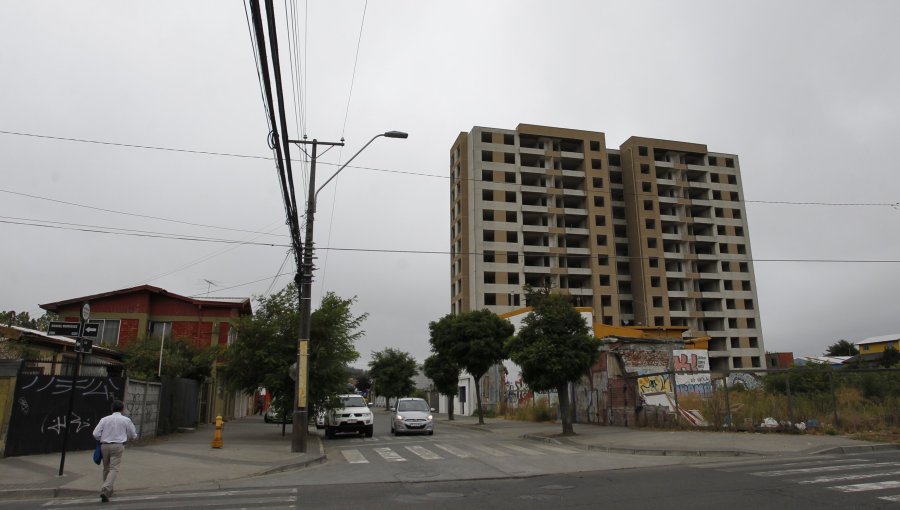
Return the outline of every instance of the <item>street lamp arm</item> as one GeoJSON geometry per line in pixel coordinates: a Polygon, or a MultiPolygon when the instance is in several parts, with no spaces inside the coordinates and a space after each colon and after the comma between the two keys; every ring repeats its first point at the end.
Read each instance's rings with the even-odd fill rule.
{"type": "Polygon", "coordinates": [[[314,199],[317,199],[318,193],[360,154],[364,150],[373,142],[378,138],[383,136],[390,138],[407,138],[408,134],[403,132],[395,131],[389,131],[384,133],[378,134],[373,137],[349,159],[328,179],[316,190],[314,199]]]}

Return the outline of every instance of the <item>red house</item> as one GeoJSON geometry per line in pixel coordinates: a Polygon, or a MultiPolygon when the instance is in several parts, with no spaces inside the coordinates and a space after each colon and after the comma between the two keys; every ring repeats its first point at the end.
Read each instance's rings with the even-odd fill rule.
{"type": "Polygon", "coordinates": [[[167,338],[188,339],[199,347],[227,344],[233,339],[232,326],[242,316],[252,314],[250,300],[216,300],[191,298],[172,293],[157,287],[144,285],[136,287],[39,305],[43,309],[58,314],[60,320],[78,322],[83,303],[90,303],[91,321],[101,324],[99,338],[94,341],[96,345],[124,347],[142,336],[162,335],[167,338]]]}
{"type": "MultiPolygon", "coordinates": [[[[90,322],[99,324],[99,334],[93,345],[122,348],[142,337],[149,336],[160,336],[164,339],[185,339],[200,347],[231,344],[234,340],[235,325],[241,317],[252,315],[250,299],[199,299],[178,295],[157,287],[143,285],[135,287],[39,305],[42,309],[58,314],[59,320],[77,322],[84,302],[90,304],[90,322]]],[[[211,423],[219,415],[227,419],[243,416],[253,412],[251,396],[228,392],[214,370],[213,379],[202,383],[201,406],[198,417],[201,422],[211,423]]]]}

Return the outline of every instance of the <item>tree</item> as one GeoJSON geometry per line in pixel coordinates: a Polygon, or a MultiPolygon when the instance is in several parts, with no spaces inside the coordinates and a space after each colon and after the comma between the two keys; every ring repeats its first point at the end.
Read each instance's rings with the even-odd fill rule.
{"type": "Polygon", "coordinates": [[[596,361],[599,355],[597,342],[592,336],[584,319],[570,302],[568,296],[557,294],[550,294],[534,300],[534,310],[523,319],[523,325],[518,334],[509,341],[508,348],[511,359],[521,367],[523,380],[535,391],[546,391],[555,389],[558,394],[563,435],[574,435],[569,405],[568,384],[579,379],[596,361]]]}
{"type": "Polygon", "coordinates": [[[436,352],[426,359],[423,365],[424,374],[432,380],[436,389],[441,393],[448,397],[448,420],[454,420],[453,416],[454,408],[453,401],[458,392],[458,385],[460,372],[460,368],[457,364],[447,357],[436,352]]]}
{"type": "Polygon", "coordinates": [[[47,331],[50,321],[58,319],[57,314],[50,312],[45,312],[40,318],[31,318],[29,312],[0,311],[0,325],[6,325],[17,326],[32,329],[39,331],[47,331]]]}
{"type": "Polygon", "coordinates": [[[447,315],[436,321],[429,324],[433,351],[454,362],[461,368],[465,370],[474,378],[479,424],[484,424],[481,397],[480,380],[489,369],[506,358],[505,342],[516,331],[512,324],[487,310],[464,312],[457,315],[447,315]]]}
{"type": "MultiPolygon", "coordinates": [[[[226,364],[222,370],[226,377],[226,383],[230,389],[254,392],[260,387],[264,387],[274,395],[276,409],[286,414],[292,413],[296,386],[290,375],[292,365],[297,361],[297,340],[299,329],[297,287],[292,283],[279,292],[268,297],[257,297],[256,312],[252,318],[243,318],[237,326],[237,340],[227,350],[225,356],[226,364]]],[[[311,314],[311,333],[308,364],[309,376],[308,399],[313,405],[324,405],[337,394],[345,392],[347,383],[347,365],[359,357],[354,345],[355,341],[365,333],[358,328],[368,315],[354,317],[350,311],[355,299],[342,299],[328,292],[317,310],[311,314]]]]}
{"type": "Polygon", "coordinates": [[[835,343],[830,345],[829,345],[825,353],[826,356],[853,356],[859,354],[859,351],[853,343],[843,339],[842,339],[835,343]]]}
{"type": "Polygon", "coordinates": [[[385,408],[389,408],[391,398],[410,394],[414,388],[413,377],[416,373],[416,361],[410,354],[391,348],[387,348],[379,352],[372,352],[372,359],[369,364],[370,370],[370,376],[373,380],[377,394],[385,396],[386,401],[385,408]]]}
{"type": "Polygon", "coordinates": [[[881,366],[885,368],[889,368],[900,362],[900,353],[897,349],[892,346],[887,346],[883,352],[881,358],[879,362],[881,366]]]}
{"type": "Polygon", "coordinates": [[[343,299],[330,292],[325,295],[319,308],[311,314],[311,342],[309,366],[309,398],[315,405],[322,406],[333,404],[332,400],[336,395],[346,393],[349,387],[348,366],[359,358],[359,353],[355,347],[355,342],[365,335],[364,330],[360,329],[368,314],[353,316],[351,309],[357,298],[343,299]]]}
{"type": "Polygon", "coordinates": [[[199,348],[189,341],[184,339],[166,339],[162,351],[162,359],[160,364],[160,347],[161,337],[154,336],[140,338],[123,349],[125,360],[129,375],[142,379],[155,379],[160,375],[192,379],[201,381],[211,376],[213,366],[220,352],[218,347],[199,348]]]}

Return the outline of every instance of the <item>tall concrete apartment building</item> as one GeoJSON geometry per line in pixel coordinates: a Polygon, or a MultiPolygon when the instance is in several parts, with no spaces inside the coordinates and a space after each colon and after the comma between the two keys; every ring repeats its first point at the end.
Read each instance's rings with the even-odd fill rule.
{"type": "Polygon", "coordinates": [[[522,124],[514,130],[478,127],[460,134],[451,149],[451,301],[453,313],[486,308],[499,314],[524,307],[523,285],[566,290],[578,306],[592,308],[595,322],[617,326],[687,327],[686,336],[709,336],[710,369],[718,373],[733,369],[765,368],[765,358],[738,156],[709,151],[704,144],[631,137],[617,149],[607,147],[604,133],[522,124]]]}

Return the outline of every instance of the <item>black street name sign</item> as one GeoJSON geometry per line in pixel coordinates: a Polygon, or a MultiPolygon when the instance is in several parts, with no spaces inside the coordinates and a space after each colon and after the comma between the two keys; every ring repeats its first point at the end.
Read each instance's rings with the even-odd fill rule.
{"type": "MultiPolygon", "coordinates": [[[[52,335],[70,337],[75,338],[79,336],[79,330],[80,324],[75,322],[70,322],[52,321],[49,325],[47,334],[52,335]]],[[[88,338],[95,338],[98,336],[99,326],[98,324],[87,323],[85,326],[82,336],[88,338]]]]}

